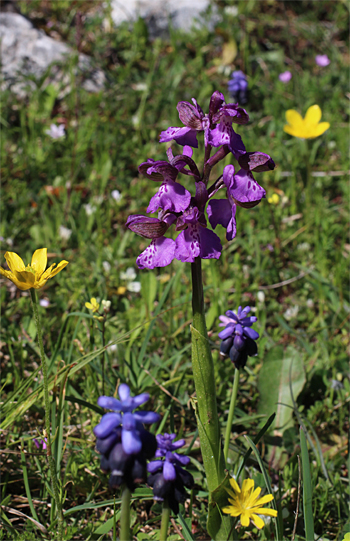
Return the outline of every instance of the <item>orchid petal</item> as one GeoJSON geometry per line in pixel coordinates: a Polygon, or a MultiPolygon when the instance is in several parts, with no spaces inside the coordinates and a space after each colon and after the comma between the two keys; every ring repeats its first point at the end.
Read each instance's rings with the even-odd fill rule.
{"type": "Polygon", "coordinates": [[[150,245],[139,255],[136,261],[137,264],[140,269],[146,268],[153,269],[156,267],[165,267],[171,263],[175,256],[175,252],[176,244],[174,240],[163,237],[161,237],[152,241],[150,245]]]}

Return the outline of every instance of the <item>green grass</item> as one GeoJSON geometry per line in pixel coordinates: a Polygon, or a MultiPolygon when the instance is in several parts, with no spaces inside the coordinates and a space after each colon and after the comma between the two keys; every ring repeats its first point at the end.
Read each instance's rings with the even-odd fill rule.
{"type": "MultiPolygon", "coordinates": [[[[92,96],[81,89],[79,76],[73,76],[74,58],[65,68],[72,81],[67,92],[40,84],[24,102],[8,91],[2,93],[2,178],[0,234],[4,239],[1,252],[15,251],[28,263],[34,250],[46,246],[52,262],[66,259],[71,263],[39,293],[51,302],[49,308],[40,308],[51,376],[102,346],[102,337],[84,305],[92,296],[112,301],[105,332],[105,342],[118,342],[116,349],[107,351],[106,394],[113,394],[119,382],[126,381],[134,393],[150,392],[152,405],[166,418],[164,430],[175,430],[190,443],[196,436],[195,416],[189,401],[194,392],[190,359],[190,267],[175,260],[169,267],[147,272],[136,269],[135,258],[149,243],[124,228],[128,214],[144,213],[156,185],[138,174],[137,166],[148,158],[165,159],[166,145],[158,143],[158,133],[170,125],[179,126],[176,102],[195,97],[205,111],[213,90],[220,90],[230,102],[226,87],[233,65],[248,74],[250,124],[237,128],[248,149],[270,153],[277,165],[275,171],[255,175],[270,196],[277,190],[281,201],[275,206],[264,200],[255,208],[237,210],[237,238],[229,244],[219,231],[224,247],[220,261],[204,261],[205,301],[215,363],[219,413],[223,430],[233,382],[232,362],[219,358],[218,315],[247,303],[256,308],[259,355],[249,360],[241,379],[237,405],[236,438],[231,448],[232,469],[237,468],[242,455],[250,448],[244,433],[253,440],[267,420],[256,416],[259,407],[259,371],[271,349],[291,347],[304,367],[305,381],[300,395],[294,398],[288,428],[266,434],[258,447],[282,516],[284,539],[292,539],[298,488],[299,425],[303,422],[309,442],[314,530],[317,538],[342,540],[348,518],[348,470],[344,460],[347,444],[350,386],[348,374],[349,268],[347,156],[348,152],[347,6],[344,2],[238,2],[238,17],[226,14],[213,33],[204,27],[187,34],[172,30],[169,39],[150,42],[143,22],[108,32],[101,26],[101,13],[88,2],[18,2],[47,32],[56,32],[76,48],[76,11],[85,14],[79,46],[109,75],[105,91],[92,96]],[[305,144],[283,132],[286,109],[294,108],[303,113],[317,102],[331,127],[324,135],[305,144]],[[122,290],[128,284],[119,274],[132,266],[141,284],[140,294],[122,290]],[[238,53],[231,66],[222,66],[222,48],[234,38],[238,53]],[[66,138],[54,141],[44,133],[51,123],[66,123],[66,138]],[[328,54],[332,62],[327,68],[316,68],[315,54],[328,54]],[[294,79],[286,86],[278,80],[279,72],[291,69],[294,79]],[[59,236],[60,225],[72,230],[68,241],[59,236]],[[123,196],[117,204],[110,193],[117,188],[123,196]],[[307,159],[311,160],[311,175],[307,180],[307,159]],[[86,204],[97,208],[87,217],[86,204]],[[149,333],[148,321],[158,315],[149,333]],[[54,22],[54,29],[45,26],[49,20],[54,22]],[[280,460],[271,460],[273,449],[280,460]]],[[[50,525],[48,470],[45,458],[31,441],[44,427],[43,399],[34,397],[28,410],[19,415],[16,408],[40,387],[41,379],[35,371],[39,364],[35,327],[28,294],[19,291],[2,278],[1,375],[3,422],[12,421],[2,432],[2,502],[0,539],[47,539],[31,521],[10,511],[16,510],[33,519],[32,506],[45,529],[50,525]]],[[[102,391],[100,353],[51,389],[58,430],[54,450],[59,459],[67,519],[66,539],[100,539],[101,528],[113,515],[113,495],[108,491],[107,476],[100,471],[92,430],[100,417],[95,404],[102,391]]],[[[141,489],[144,499],[133,505],[134,535],[139,539],[154,539],[161,509],[141,489]]],[[[191,448],[192,469],[196,482],[193,507],[197,522],[196,539],[205,539],[206,493],[197,439],[191,448]]],[[[261,487],[265,486],[262,471],[253,453],[247,463],[249,473],[261,487]]],[[[275,530],[272,520],[261,533],[252,528],[250,538],[271,539],[275,530]]],[[[295,539],[305,538],[301,503],[295,539]]],[[[217,2],[220,14],[231,2],[217,2]]],[[[201,163],[203,151],[200,147],[193,157],[201,163]]]]}

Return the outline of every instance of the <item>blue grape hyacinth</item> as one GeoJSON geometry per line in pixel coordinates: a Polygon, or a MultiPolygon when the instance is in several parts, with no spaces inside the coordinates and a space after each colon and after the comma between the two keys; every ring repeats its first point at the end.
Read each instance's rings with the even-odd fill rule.
{"type": "Polygon", "coordinates": [[[173,442],[177,434],[156,435],[158,447],[155,456],[162,459],[149,462],[147,469],[150,474],[147,483],[153,488],[154,498],[157,502],[167,500],[169,506],[175,514],[179,514],[179,503],[183,503],[186,498],[186,492],[185,488],[192,488],[194,484],[193,476],[182,467],[189,464],[190,458],[182,454],[174,452],[185,444],[185,440],[183,439],[173,442]]]}
{"type": "Polygon", "coordinates": [[[238,103],[246,104],[248,100],[248,84],[246,76],[241,70],[237,70],[232,73],[231,78],[228,83],[228,90],[233,100],[238,103]]]}
{"type": "Polygon", "coordinates": [[[248,356],[253,356],[257,355],[257,346],[255,341],[259,338],[258,332],[251,328],[253,324],[258,319],[254,316],[248,316],[251,309],[248,305],[243,310],[241,306],[238,309],[237,314],[230,310],[227,311],[225,315],[220,316],[221,323],[218,325],[225,327],[218,335],[221,340],[220,353],[224,356],[228,355],[237,368],[243,368],[247,361],[248,356]]]}
{"type": "Polygon", "coordinates": [[[101,396],[98,400],[98,405],[102,407],[113,411],[105,414],[98,425],[92,430],[97,438],[96,449],[101,455],[101,467],[103,471],[112,471],[109,483],[111,488],[117,488],[123,484],[127,485],[130,490],[134,489],[136,483],[145,482],[147,477],[147,461],[153,457],[157,448],[155,436],[146,430],[143,425],[158,422],[160,418],[159,414],[151,411],[132,411],[149,400],[149,395],[144,393],[134,397],[130,396],[130,390],[127,384],[120,384],[119,389],[120,400],[111,397],[101,396]]]}

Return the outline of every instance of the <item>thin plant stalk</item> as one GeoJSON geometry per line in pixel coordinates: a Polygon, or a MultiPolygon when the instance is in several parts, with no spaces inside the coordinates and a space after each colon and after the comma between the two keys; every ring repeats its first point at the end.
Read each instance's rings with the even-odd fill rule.
{"type": "Polygon", "coordinates": [[[119,535],[121,541],[131,541],[132,539],[130,529],[130,513],[131,491],[125,484],[122,490],[121,505],[120,528],[120,537],[119,535]]]}
{"type": "Polygon", "coordinates": [[[228,452],[233,419],[238,390],[240,374],[240,368],[235,368],[234,380],[229,411],[227,423],[226,428],[225,440],[224,445],[224,454],[225,462],[227,465],[228,452]]]}
{"type": "Polygon", "coordinates": [[[170,514],[170,508],[167,499],[165,499],[163,503],[162,514],[160,533],[160,541],[167,541],[168,537],[168,533],[170,514]]]}
{"type": "Polygon", "coordinates": [[[303,508],[304,514],[305,536],[307,540],[314,540],[314,523],[313,519],[312,498],[312,482],[309,458],[306,439],[304,431],[302,427],[300,427],[300,434],[301,456],[302,466],[303,488],[303,508]]]}
{"type": "Polygon", "coordinates": [[[61,541],[63,538],[63,511],[59,494],[55,461],[52,455],[51,440],[51,430],[50,407],[48,384],[48,376],[41,327],[36,291],[32,288],[30,289],[32,304],[37,332],[43,378],[44,398],[45,422],[47,444],[47,456],[51,477],[52,489],[57,511],[57,538],[61,541]]]}

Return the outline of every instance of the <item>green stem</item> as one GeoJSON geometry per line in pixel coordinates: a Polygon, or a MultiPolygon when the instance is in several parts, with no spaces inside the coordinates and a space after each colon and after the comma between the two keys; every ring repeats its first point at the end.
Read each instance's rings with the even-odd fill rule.
{"type": "Polygon", "coordinates": [[[208,484],[209,493],[216,489],[224,477],[224,464],[220,441],[220,430],[217,411],[215,377],[212,355],[207,333],[204,311],[204,301],[201,266],[201,260],[198,256],[191,265],[192,277],[192,305],[193,315],[192,336],[192,367],[197,399],[197,416],[199,420],[198,426],[201,443],[201,451],[208,484]]]}
{"type": "Polygon", "coordinates": [[[34,288],[30,289],[33,310],[37,331],[37,335],[40,353],[41,364],[43,377],[44,398],[45,420],[46,434],[47,456],[51,477],[52,488],[56,505],[58,517],[57,518],[58,523],[57,530],[57,537],[59,541],[63,541],[63,511],[58,489],[56,468],[54,459],[52,455],[51,440],[51,430],[50,407],[48,384],[48,379],[47,368],[44,350],[40,317],[38,307],[36,292],[34,288]]]}
{"type": "Polygon", "coordinates": [[[231,398],[230,406],[227,423],[226,428],[225,440],[224,447],[224,457],[227,465],[227,461],[229,446],[230,436],[231,432],[235,406],[239,384],[240,372],[239,368],[235,368],[235,371],[233,387],[231,398]]]}
{"type": "Polygon", "coordinates": [[[168,537],[167,535],[168,531],[170,514],[170,508],[168,504],[168,501],[165,499],[163,503],[162,514],[161,525],[160,534],[160,538],[159,536],[160,541],[167,541],[168,537]]]}
{"type": "Polygon", "coordinates": [[[128,487],[124,485],[122,490],[121,505],[120,529],[120,541],[132,541],[131,535],[130,528],[130,510],[131,492],[128,487]]]}
{"type": "Polygon", "coordinates": [[[214,492],[224,480],[225,474],[224,456],[221,447],[220,428],[217,410],[215,377],[214,366],[207,331],[204,312],[204,301],[201,266],[201,260],[199,256],[191,265],[192,277],[192,297],[193,323],[191,327],[192,341],[192,368],[197,400],[195,410],[201,446],[201,451],[209,492],[209,501],[210,511],[208,515],[207,530],[213,540],[227,540],[232,539],[231,529],[233,520],[228,516],[223,516],[216,501],[214,492]]]}

